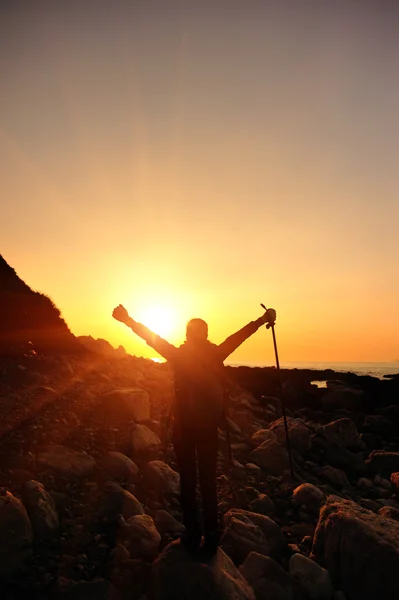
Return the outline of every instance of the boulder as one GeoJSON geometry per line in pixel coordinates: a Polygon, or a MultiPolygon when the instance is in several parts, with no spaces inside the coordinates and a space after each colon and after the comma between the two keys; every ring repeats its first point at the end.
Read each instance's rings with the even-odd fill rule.
{"type": "Polygon", "coordinates": [[[134,455],[149,452],[160,449],[161,445],[161,441],[155,432],[145,425],[139,424],[133,428],[131,440],[132,448],[134,455]]]}
{"type": "MultiPolygon", "coordinates": [[[[305,424],[298,420],[287,416],[287,422],[291,447],[302,454],[306,452],[310,449],[312,432],[305,424]]],[[[286,435],[284,423],[284,419],[282,417],[270,425],[270,429],[276,436],[279,443],[286,446],[286,435]]]]}
{"type": "Polygon", "coordinates": [[[255,447],[259,446],[266,441],[268,441],[277,442],[277,438],[276,434],[272,431],[268,429],[262,429],[255,432],[252,436],[251,441],[251,445],[255,447]]]}
{"type": "Polygon", "coordinates": [[[280,475],[285,471],[289,469],[289,458],[287,450],[284,446],[273,440],[269,440],[264,442],[250,454],[250,460],[273,475],[280,475]]]}
{"type": "Polygon", "coordinates": [[[32,527],[26,511],[22,503],[15,497],[11,493],[7,491],[4,495],[0,495],[0,578],[7,578],[18,572],[24,565],[31,553],[31,549],[33,538],[32,527]]]}
{"type": "Polygon", "coordinates": [[[377,515],[353,502],[330,495],[321,511],[315,535],[313,547],[313,555],[329,572],[335,588],[343,591],[349,600],[360,598],[364,600],[394,600],[399,597],[399,580],[397,575],[399,568],[399,522],[377,515]]]}
{"type": "Polygon", "coordinates": [[[120,532],[121,542],[128,551],[133,559],[153,560],[157,556],[159,545],[161,540],[161,536],[155,526],[153,519],[148,515],[143,514],[131,517],[127,522],[121,524],[120,532]]]}
{"type": "Polygon", "coordinates": [[[320,433],[331,443],[346,447],[346,448],[356,450],[362,450],[364,447],[355,423],[350,418],[341,418],[326,425],[320,428],[320,433]]]}
{"type": "Polygon", "coordinates": [[[255,600],[255,596],[251,587],[225,553],[219,548],[213,560],[206,562],[197,561],[187,553],[181,543],[177,541],[169,545],[155,561],[152,568],[151,578],[153,583],[153,591],[151,597],[155,600],[210,600],[255,600]]]}
{"type": "Polygon", "coordinates": [[[129,421],[133,421],[137,423],[141,423],[150,420],[150,401],[148,391],[138,388],[132,388],[130,389],[116,389],[105,394],[101,397],[98,410],[104,415],[109,423],[129,421]]]}
{"type": "Polygon", "coordinates": [[[134,495],[114,482],[108,482],[104,488],[104,494],[100,501],[99,509],[98,511],[101,516],[106,518],[109,520],[115,520],[118,515],[122,515],[126,520],[133,516],[144,514],[144,510],[141,504],[134,495]]]}
{"type": "Polygon", "coordinates": [[[267,495],[262,493],[257,496],[256,498],[251,501],[249,505],[250,511],[256,513],[271,517],[275,514],[276,508],[274,503],[271,498],[267,495]]]}
{"type": "Polygon", "coordinates": [[[247,557],[239,569],[241,573],[252,587],[255,593],[257,600],[294,600],[294,582],[292,578],[276,561],[269,557],[252,551],[247,557]]]}
{"type": "Polygon", "coordinates": [[[226,553],[231,557],[236,564],[242,563],[250,552],[254,551],[262,554],[274,557],[279,555],[285,547],[286,543],[283,535],[279,527],[273,520],[266,516],[251,512],[239,509],[232,509],[225,514],[224,518],[225,530],[222,537],[221,546],[226,553]]]}
{"type": "Polygon", "coordinates": [[[322,406],[325,411],[334,411],[340,409],[346,409],[352,412],[361,411],[363,408],[364,392],[361,390],[349,388],[339,385],[334,389],[330,389],[322,398],[322,406]]]}
{"type": "Polygon", "coordinates": [[[54,501],[51,495],[46,491],[41,483],[30,479],[24,486],[22,494],[24,503],[32,526],[35,541],[39,543],[53,541],[59,531],[59,520],[54,501]]]}
{"type": "Polygon", "coordinates": [[[390,480],[394,487],[396,491],[396,493],[399,493],[399,472],[396,472],[391,474],[390,480]]]}
{"type": "Polygon", "coordinates": [[[384,445],[382,438],[377,435],[370,433],[362,433],[360,437],[366,448],[369,451],[383,449],[384,445]]]}
{"type": "Polygon", "coordinates": [[[297,487],[293,492],[293,500],[298,506],[310,509],[312,511],[318,511],[321,505],[326,499],[324,492],[314,485],[309,483],[304,483],[297,487]]]}
{"type": "Polygon", "coordinates": [[[350,451],[344,447],[337,444],[327,443],[325,455],[325,461],[331,466],[345,469],[357,474],[362,474],[366,472],[366,466],[364,461],[362,455],[350,451]]]}
{"type": "Polygon", "coordinates": [[[399,521],[399,509],[392,506],[385,506],[378,510],[378,514],[384,517],[394,519],[395,521],[399,521]]]}
{"type": "Polygon", "coordinates": [[[389,452],[377,450],[372,452],[371,452],[366,462],[367,468],[371,474],[385,474],[390,476],[394,472],[399,471],[399,452],[389,452]]]}
{"type": "Polygon", "coordinates": [[[137,483],[140,479],[140,471],[136,464],[129,458],[120,452],[112,451],[107,454],[104,460],[102,467],[106,474],[110,479],[114,479],[118,481],[125,481],[129,483],[137,483]]]}
{"type": "Polygon", "coordinates": [[[326,466],[321,469],[320,474],[323,479],[327,481],[331,486],[340,490],[343,489],[350,489],[350,484],[347,478],[345,473],[340,469],[329,466],[326,466]]]}
{"type": "Polygon", "coordinates": [[[59,475],[76,478],[83,478],[91,475],[96,468],[96,462],[94,458],[85,452],[76,450],[60,445],[49,445],[38,449],[36,457],[36,464],[41,467],[52,470],[59,475]]]}
{"type": "Polygon", "coordinates": [[[148,463],[143,470],[144,483],[148,486],[148,488],[156,490],[165,494],[169,494],[178,496],[180,493],[180,478],[179,474],[163,461],[156,460],[148,463]]]}
{"type": "Polygon", "coordinates": [[[168,512],[164,510],[158,510],[154,517],[155,526],[161,535],[168,535],[177,536],[183,533],[185,529],[184,525],[178,521],[168,512]]]}
{"type": "Polygon", "coordinates": [[[331,600],[333,593],[333,587],[330,578],[329,572],[312,560],[299,553],[295,553],[290,559],[289,564],[289,571],[293,578],[298,581],[310,599],[311,600],[331,600]]]}
{"type": "Polygon", "coordinates": [[[382,415],[368,415],[364,422],[363,428],[364,432],[376,435],[388,441],[398,435],[398,428],[396,424],[392,421],[386,417],[382,415]]]}

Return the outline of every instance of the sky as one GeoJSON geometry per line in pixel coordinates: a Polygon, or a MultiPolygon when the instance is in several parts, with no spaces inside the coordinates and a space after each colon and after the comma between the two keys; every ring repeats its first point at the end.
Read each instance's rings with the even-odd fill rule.
{"type": "MultiPolygon", "coordinates": [[[[187,319],[200,316],[208,321],[210,337],[216,343],[263,313],[260,302],[277,309],[276,331],[281,361],[390,361],[399,358],[398,264],[399,248],[399,116],[399,8],[393,1],[319,0],[207,1],[99,0],[0,0],[0,253],[28,285],[51,296],[74,334],[104,338],[142,357],[156,354],[123,325],[112,319],[112,309],[122,302],[131,315],[177,344],[183,341],[187,319]]],[[[274,359],[271,334],[262,328],[230,357],[236,363],[272,364],[274,359]]]]}

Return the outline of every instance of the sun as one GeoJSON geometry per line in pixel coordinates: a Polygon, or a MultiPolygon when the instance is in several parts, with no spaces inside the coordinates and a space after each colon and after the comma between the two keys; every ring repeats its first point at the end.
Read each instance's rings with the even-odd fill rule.
{"type": "Polygon", "coordinates": [[[172,308],[165,305],[148,305],[138,312],[136,319],[145,325],[155,333],[163,337],[168,337],[176,333],[177,319],[176,313],[172,308]]]}

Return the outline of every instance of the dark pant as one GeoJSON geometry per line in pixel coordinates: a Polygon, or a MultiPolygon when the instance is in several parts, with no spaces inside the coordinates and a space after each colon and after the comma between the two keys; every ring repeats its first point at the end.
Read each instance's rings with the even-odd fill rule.
{"type": "Polygon", "coordinates": [[[173,436],[173,441],[180,474],[181,494],[181,504],[183,515],[183,520],[189,537],[197,538],[201,535],[196,498],[197,476],[197,460],[204,521],[204,532],[206,536],[218,530],[218,508],[216,478],[216,473],[218,445],[218,429],[216,424],[187,423],[175,421],[173,436]]]}

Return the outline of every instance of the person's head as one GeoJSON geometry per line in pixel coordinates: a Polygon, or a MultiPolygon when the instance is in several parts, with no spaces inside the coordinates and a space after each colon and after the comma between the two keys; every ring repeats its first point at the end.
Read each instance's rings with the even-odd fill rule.
{"type": "Polygon", "coordinates": [[[208,327],[207,323],[203,320],[199,318],[195,318],[190,320],[187,324],[186,329],[186,337],[187,341],[198,342],[207,340],[208,336],[208,327]]]}

